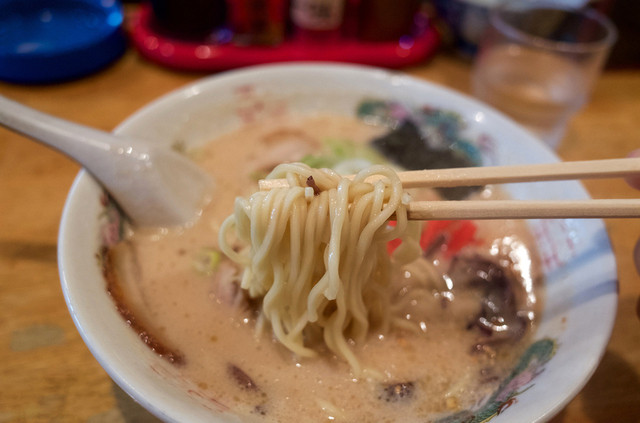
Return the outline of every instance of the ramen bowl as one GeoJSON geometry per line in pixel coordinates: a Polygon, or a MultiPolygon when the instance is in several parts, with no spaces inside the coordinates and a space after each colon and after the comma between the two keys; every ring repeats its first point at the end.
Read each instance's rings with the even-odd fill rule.
{"type": "MultiPolygon", "coordinates": [[[[264,66],[220,74],[194,83],[161,98],[136,113],[120,125],[115,132],[152,141],[170,148],[177,143],[186,148],[196,148],[229,131],[276,115],[324,113],[353,115],[365,99],[379,99],[403,106],[403,110],[439,110],[437,125],[445,136],[456,126],[456,143],[462,143],[482,165],[509,165],[558,161],[557,157],[542,143],[512,121],[484,104],[442,87],[401,74],[367,67],[321,64],[289,64],[264,66]]],[[[581,389],[595,370],[604,351],[613,325],[617,299],[615,263],[603,222],[596,220],[558,219],[527,221],[539,250],[546,286],[543,312],[531,345],[496,392],[475,408],[446,421],[545,422],[561,410],[581,389]]],[[[205,393],[179,373],[179,369],[148,348],[119,312],[108,292],[101,259],[103,250],[122,236],[122,217],[90,174],[82,171],[75,180],[64,209],[59,238],[59,264],[63,290],[72,318],[89,349],[114,381],[139,403],[166,422],[240,422],[232,407],[205,393]]],[[[585,199],[589,196],[578,182],[510,184],[503,188],[515,199],[585,199]]]]}

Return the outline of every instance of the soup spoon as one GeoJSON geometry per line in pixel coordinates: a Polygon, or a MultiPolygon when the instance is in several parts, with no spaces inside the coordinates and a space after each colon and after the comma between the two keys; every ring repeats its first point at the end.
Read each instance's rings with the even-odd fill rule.
{"type": "Polygon", "coordinates": [[[163,227],[184,225],[196,219],[212,190],[213,184],[211,178],[187,158],[170,149],[155,145],[151,142],[113,134],[64,120],[38,111],[0,96],[0,125],[40,142],[65,154],[80,164],[97,179],[136,226],[163,227]]]}

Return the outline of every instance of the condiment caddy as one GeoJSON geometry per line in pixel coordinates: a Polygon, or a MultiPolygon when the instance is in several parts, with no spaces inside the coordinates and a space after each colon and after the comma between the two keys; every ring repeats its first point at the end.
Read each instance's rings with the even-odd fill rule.
{"type": "Polygon", "coordinates": [[[155,0],[150,3],[142,3],[130,16],[128,28],[132,43],[142,56],[158,64],[175,69],[197,71],[217,71],[258,64],[293,61],[323,61],[355,63],[390,68],[399,68],[422,62],[434,53],[440,42],[439,34],[416,0],[402,0],[389,7],[391,2],[383,0],[284,0],[232,0],[221,2],[217,12],[224,15],[224,19],[218,19],[222,24],[207,31],[195,34],[188,31],[196,25],[184,25],[184,30],[167,24],[166,17],[160,14],[169,0],[155,0]]]}

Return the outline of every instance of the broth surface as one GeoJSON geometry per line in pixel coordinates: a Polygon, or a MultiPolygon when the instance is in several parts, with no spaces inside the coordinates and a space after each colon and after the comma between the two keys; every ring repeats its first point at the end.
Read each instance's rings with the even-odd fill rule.
{"type": "MultiPolygon", "coordinates": [[[[195,159],[215,177],[216,191],[214,197],[195,226],[178,231],[134,232],[110,251],[112,271],[124,302],[143,327],[176,355],[176,368],[208,397],[214,398],[248,421],[281,422],[395,422],[434,421],[461,410],[473,409],[496,390],[531,340],[533,316],[539,311],[537,264],[531,238],[522,221],[477,221],[474,242],[452,256],[441,249],[423,260],[438,268],[436,277],[419,266],[408,266],[393,283],[389,294],[402,301],[416,284],[428,284],[430,295],[407,301],[400,311],[413,330],[397,330],[387,333],[373,332],[365,344],[352,346],[367,372],[354,378],[347,364],[328,354],[312,359],[297,359],[268,333],[255,331],[256,306],[241,295],[233,281],[239,271],[225,258],[216,254],[219,223],[231,212],[236,195],[247,195],[257,188],[256,181],[278,163],[297,160],[320,149],[326,139],[345,139],[364,144],[385,132],[386,128],[368,125],[355,118],[322,115],[301,117],[290,116],[249,125],[215,140],[194,154],[195,159]],[[518,303],[518,315],[527,321],[523,334],[505,342],[492,341],[472,323],[486,298],[476,289],[451,284],[459,270],[451,270],[456,257],[465,257],[477,263],[484,257],[496,262],[518,285],[512,288],[518,303]],[[423,281],[426,274],[433,280],[423,281]]],[[[480,198],[502,196],[497,190],[485,189],[474,195],[480,198]]]]}

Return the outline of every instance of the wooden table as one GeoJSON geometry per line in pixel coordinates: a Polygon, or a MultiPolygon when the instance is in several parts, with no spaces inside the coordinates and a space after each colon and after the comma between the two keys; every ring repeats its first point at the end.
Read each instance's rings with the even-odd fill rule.
{"type": "MultiPolygon", "coordinates": [[[[114,384],[86,348],[70,318],[60,289],[56,259],[57,230],[65,198],[79,167],[61,154],[0,128],[0,423],[45,422],[153,422],[158,421],[135,403],[114,384]]],[[[553,422],[640,422],[640,327],[637,310],[640,282],[632,261],[632,249],[640,234],[640,219],[607,221],[619,267],[620,296],[618,316],[612,338],[600,366],[586,387],[553,422]]],[[[179,73],[158,67],[143,60],[130,50],[121,60],[99,74],[74,82],[48,86],[20,86],[0,83],[1,94],[51,114],[105,130],[111,130],[132,112],[161,95],[203,76],[199,74],[179,73]]],[[[621,157],[640,145],[640,71],[610,71],[600,79],[590,103],[572,122],[559,152],[564,159],[575,160],[621,157]]],[[[406,70],[411,74],[465,92],[469,92],[469,65],[456,59],[441,55],[427,64],[406,70]]],[[[640,195],[620,181],[591,181],[587,185],[594,197],[636,197],[640,195]]]]}

